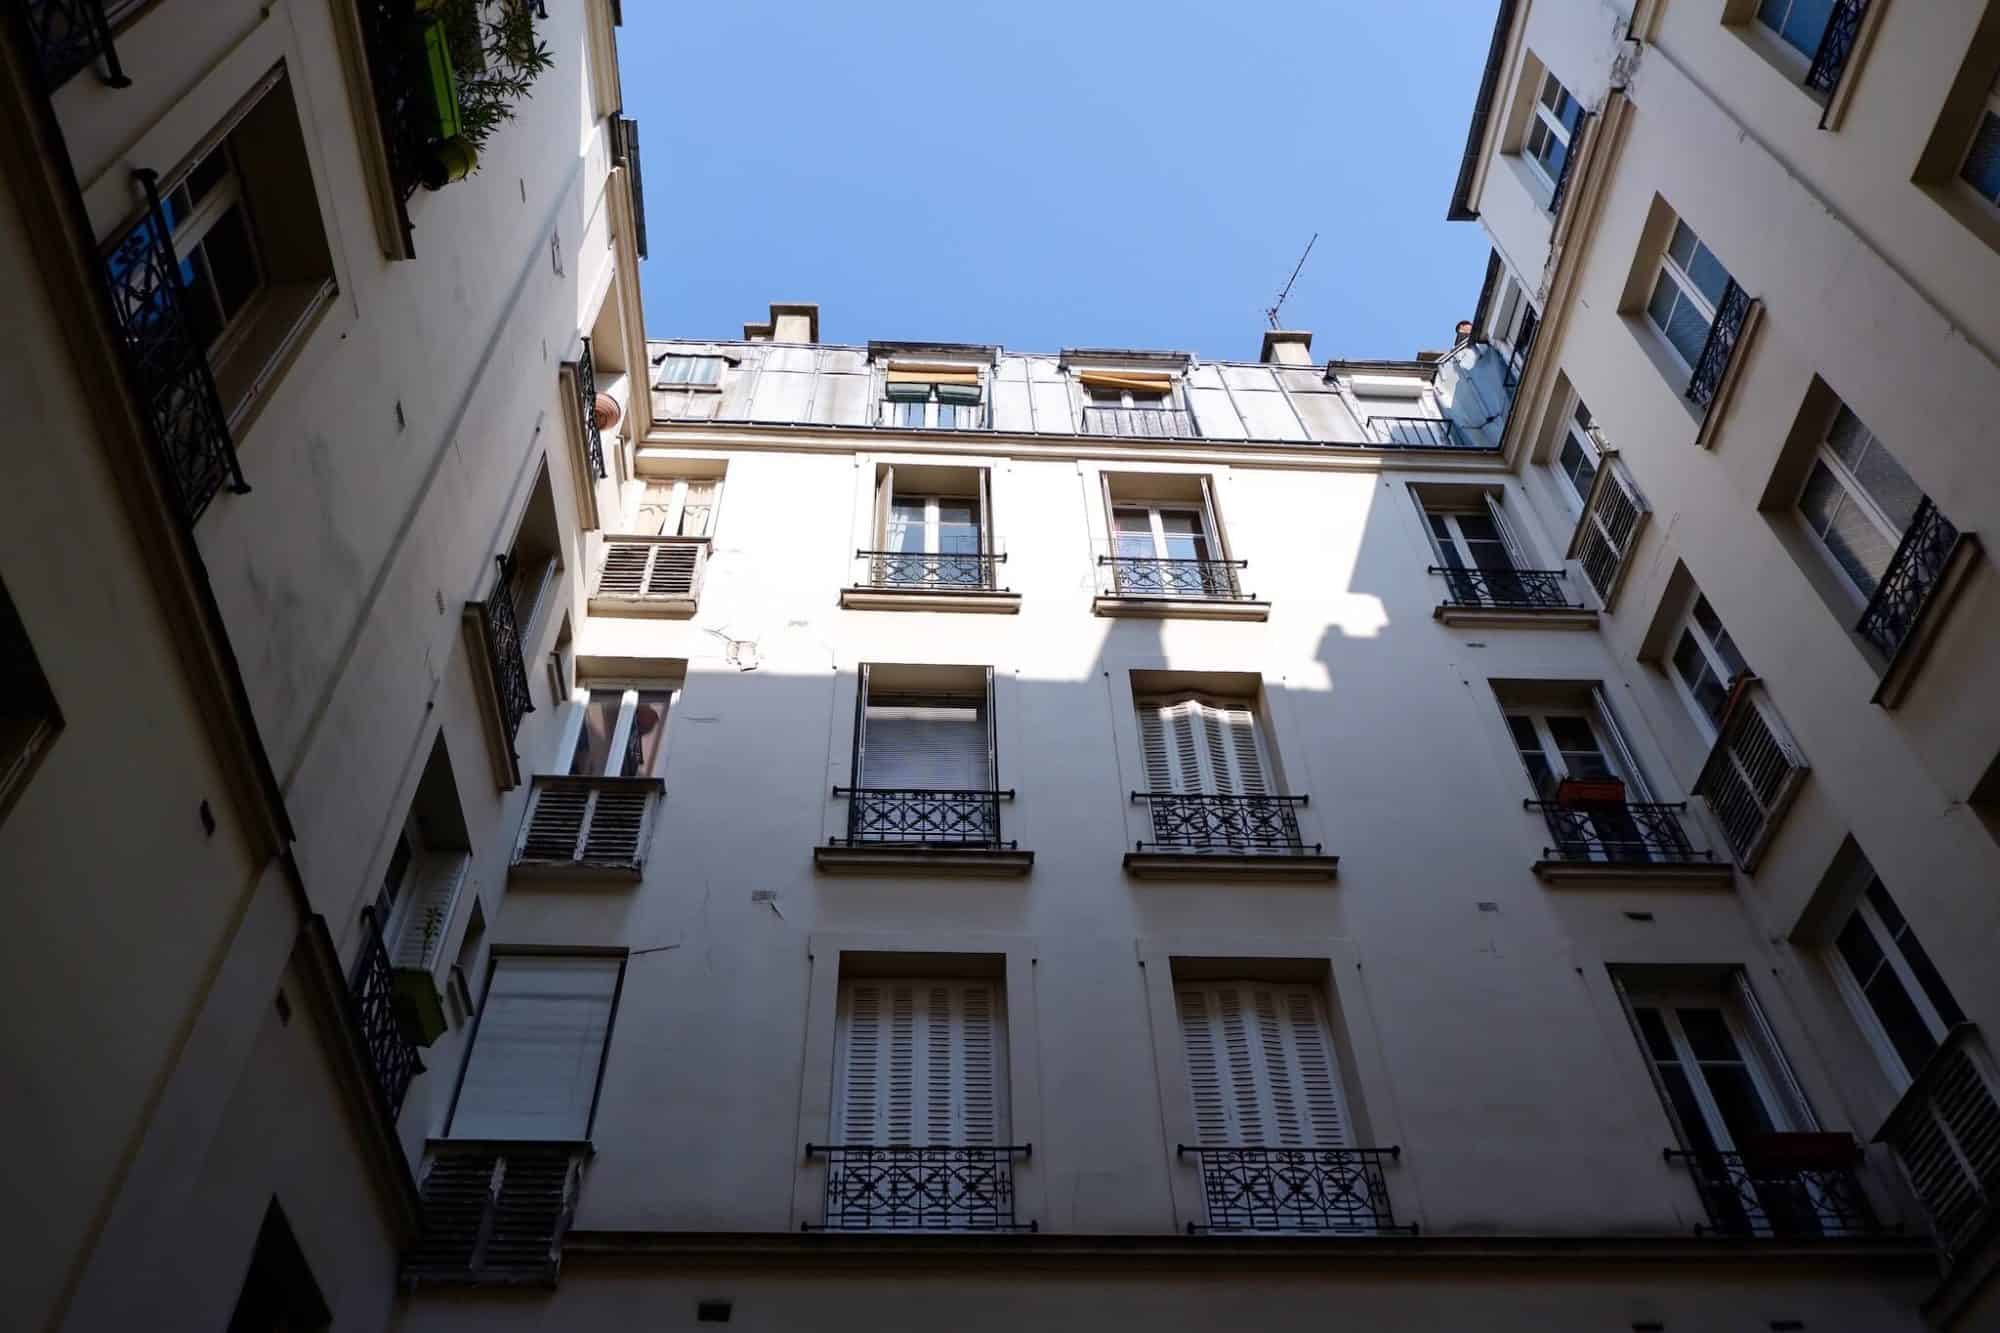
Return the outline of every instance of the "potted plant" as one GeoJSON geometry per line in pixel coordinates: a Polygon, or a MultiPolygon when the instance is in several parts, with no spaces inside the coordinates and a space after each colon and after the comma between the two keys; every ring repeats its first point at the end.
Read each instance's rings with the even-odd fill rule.
{"type": "Polygon", "coordinates": [[[534,83],[554,62],[548,47],[537,39],[531,0],[416,0],[411,39],[419,48],[420,90],[428,148],[421,168],[423,185],[434,190],[476,172],[483,147],[498,127],[513,117],[517,103],[531,96],[534,83]]]}
{"type": "Polygon", "coordinates": [[[610,394],[600,391],[595,396],[593,407],[593,414],[596,426],[601,432],[615,428],[622,417],[622,407],[610,394]]]}
{"type": "Polygon", "coordinates": [[[1594,778],[1564,778],[1555,787],[1555,802],[1564,805],[1591,805],[1624,804],[1626,800],[1626,789],[1623,780],[1615,777],[1606,776],[1594,778]]]}

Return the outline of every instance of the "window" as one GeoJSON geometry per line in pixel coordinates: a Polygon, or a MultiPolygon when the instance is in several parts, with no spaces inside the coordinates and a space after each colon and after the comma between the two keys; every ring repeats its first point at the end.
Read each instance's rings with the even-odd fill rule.
{"type": "Polygon", "coordinates": [[[1959,172],[1959,179],[1987,205],[2000,207],[2000,79],[1996,79],[1989,91],[1970,144],[1959,172]]]}
{"type": "Polygon", "coordinates": [[[572,776],[652,777],[658,774],[668,714],[677,690],[673,688],[594,683],[574,691],[571,722],[575,735],[564,744],[569,757],[566,773],[572,776]]]}
{"type": "Polygon", "coordinates": [[[1524,144],[1524,154],[1552,189],[1560,179],[1573,137],[1582,116],[1582,108],[1552,73],[1545,73],[1524,144]]]}
{"type": "Polygon", "coordinates": [[[1512,739],[1537,794],[1547,799],[1562,781],[1595,782],[1613,778],[1622,783],[1629,777],[1626,765],[1613,760],[1611,751],[1589,713],[1578,709],[1564,709],[1509,707],[1506,719],[1512,739]]]}
{"type": "Polygon", "coordinates": [[[1675,628],[1669,660],[1670,670],[1706,737],[1713,740],[1720,725],[1733,681],[1748,670],[1747,664],[1703,594],[1696,592],[1691,606],[1675,628]]]}
{"type": "Polygon", "coordinates": [[[1747,1141],[1774,1132],[1810,1128],[1810,1117],[1791,1090],[1789,1078],[1765,1032],[1761,1017],[1751,1008],[1741,973],[1735,973],[1729,990],[1719,985],[1621,986],[1665,1106],[1685,1148],[1697,1152],[1740,1152],[1747,1141]]]}
{"type": "Polygon", "coordinates": [[[862,553],[867,562],[865,580],[868,585],[953,590],[991,590],[996,580],[994,544],[988,521],[989,490],[987,469],[881,464],[876,481],[873,551],[862,553]]]}
{"type": "MultiPolygon", "coordinates": [[[[866,663],[860,667],[851,787],[836,787],[833,794],[848,801],[845,838],[832,838],[830,846],[853,848],[909,847],[1016,853],[1017,846],[1000,840],[1000,806],[1013,792],[999,790],[992,668],[866,663]]],[[[1003,859],[1024,868],[1032,862],[1029,853],[1003,859]]]]}
{"type": "Polygon", "coordinates": [[[998,978],[892,979],[857,978],[843,981],[838,1003],[833,1143],[895,1147],[996,1146],[1008,1143],[1007,1055],[1002,986],[998,978]]]}
{"type": "Polygon", "coordinates": [[[1524,563],[1495,496],[1487,492],[1468,502],[1448,503],[1436,499],[1424,501],[1423,516],[1438,568],[1445,571],[1451,603],[1462,606],[1491,606],[1568,605],[1557,583],[1535,571],[1523,571],[1524,563]]]}
{"type": "Polygon", "coordinates": [[[393,966],[435,974],[471,860],[469,839],[443,734],[436,738],[408,813],[398,830],[376,899],[376,913],[393,966]]]}
{"type": "Polygon", "coordinates": [[[1324,998],[1317,985],[1235,981],[1178,982],[1176,989],[1198,1140],[1204,1146],[1340,1148],[1349,1146],[1350,1125],[1324,998]]]}
{"type": "Polygon", "coordinates": [[[449,1128],[451,1138],[504,1140],[582,1140],[588,1138],[624,960],[622,956],[496,955],[449,1128]]]}
{"type": "Polygon", "coordinates": [[[1864,601],[1873,595],[1924,497],[1922,492],[1886,449],[1846,406],[1840,407],[1814,459],[1796,506],[1820,548],[1864,601]]]}
{"type": "Polygon", "coordinates": [[[942,367],[899,369],[893,367],[885,372],[884,424],[908,428],[965,429],[984,426],[980,380],[977,370],[942,367]]]}
{"type": "Polygon", "coordinates": [[[699,538],[711,536],[722,482],[719,477],[681,477],[648,480],[638,507],[635,534],[699,538]]]}
{"type": "Polygon", "coordinates": [[[0,817],[26,786],[26,781],[64,723],[61,714],[14,604],[4,585],[0,585],[0,817]]]}
{"type": "Polygon", "coordinates": [[[1682,362],[1692,371],[1699,361],[1717,310],[1731,279],[1730,273],[1684,221],[1676,221],[1672,238],[1662,257],[1646,309],[1647,316],[1682,362]]]}
{"type": "Polygon", "coordinates": [[[1579,508],[1586,504],[1602,458],[1594,421],[1586,404],[1579,397],[1565,427],[1557,457],[1557,469],[1565,479],[1572,499],[1579,508]]]}
{"type": "Polygon", "coordinates": [[[966,693],[909,693],[871,690],[864,710],[856,761],[861,788],[985,791],[993,789],[989,702],[983,695],[966,693]]]}
{"type": "Polygon", "coordinates": [[[202,346],[214,354],[224,334],[234,329],[251,300],[263,290],[265,280],[234,156],[226,139],[207,153],[163,199],[163,210],[181,273],[184,309],[202,346]]]}
{"type": "Polygon", "coordinates": [[[1601,688],[1587,683],[1495,682],[1510,738],[1525,771],[1553,845],[1545,847],[1538,873],[1554,868],[1555,863],[1596,863],[1685,865],[1710,859],[1694,851],[1676,806],[1657,804],[1601,688]]]}
{"type": "Polygon", "coordinates": [[[532,651],[545,612],[553,609],[555,589],[562,569],[561,540],[546,463],[542,465],[507,557],[505,571],[507,582],[506,593],[511,601],[515,624],[521,629],[523,653],[532,651]]]}
{"type": "Polygon", "coordinates": [[[332,1326],[332,1314],[279,1204],[273,1198],[265,1214],[227,1333],[316,1333],[332,1326]]]}
{"type": "Polygon", "coordinates": [[[1200,509],[1157,505],[1119,505],[1112,509],[1116,554],[1122,558],[1201,562],[1211,559],[1211,546],[1205,516],[1200,509]]]}
{"type": "Polygon", "coordinates": [[[725,359],[719,356],[668,353],[662,360],[657,387],[688,389],[719,389],[725,359]]]}
{"type": "Polygon", "coordinates": [[[1904,1088],[1917,1077],[1952,1027],[1967,1020],[1880,879],[1863,864],[1866,888],[1837,935],[1834,949],[1844,990],[1897,1087],[1904,1088]]]}
{"type": "Polygon", "coordinates": [[[1836,6],[1835,0],[1760,0],[1757,11],[1757,20],[1789,46],[1810,60],[1814,57],[1836,6]]]}
{"type": "Polygon", "coordinates": [[[958,555],[978,555],[982,546],[977,502],[974,498],[906,494],[894,497],[891,503],[884,547],[889,552],[958,555]]]}
{"type": "Polygon", "coordinates": [[[1161,437],[1186,435],[1194,433],[1185,415],[1176,409],[1173,379],[1169,375],[1145,372],[1106,372],[1084,371],[1077,375],[1084,399],[1083,420],[1085,433],[1161,437]]]}
{"type": "Polygon", "coordinates": [[[1600,453],[1590,489],[1585,495],[1582,514],[1566,555],[1576,560],[1608,612],[1611,608],[1650,509],[1619,459],[1600,453]]]}

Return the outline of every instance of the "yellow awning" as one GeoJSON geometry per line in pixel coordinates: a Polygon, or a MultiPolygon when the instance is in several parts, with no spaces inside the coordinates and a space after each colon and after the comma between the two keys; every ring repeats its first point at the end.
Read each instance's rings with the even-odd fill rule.
{"type": "Polygon", "coordinates": [[[902,365],[892,365],[885,375],[886,383],[921,383],[977,386],[979,382],[978,372],[957,367],[933,367],[902,365]]]}
{"type": "Polygon", "coordinates": [[[1164,393],[1170,390],[1173,378],[1167,374],[1136,372],[1104,372],[1084,371],[1079,374],[1080,381],[1085,387],[1157,393],[1164,393]]]}

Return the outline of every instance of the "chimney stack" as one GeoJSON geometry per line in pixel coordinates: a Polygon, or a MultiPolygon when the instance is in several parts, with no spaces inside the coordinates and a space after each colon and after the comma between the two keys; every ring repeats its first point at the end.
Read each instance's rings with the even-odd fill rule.
{"type": "Polygon", "coordinates": [[[771,303],[768,321],[761,323],[746,323],[743,327],[744,341],[759,342],[817,343],[819,339],[819,309],[816,303],[771,303]]]}
{"type": "Polygon", "coordinates": [[[1261,363],[1301,366],[1314,365],[1310,351],[1313,334],[1309,331],[1271,329],[1263,333],[1260,357],[1261,363]]]}

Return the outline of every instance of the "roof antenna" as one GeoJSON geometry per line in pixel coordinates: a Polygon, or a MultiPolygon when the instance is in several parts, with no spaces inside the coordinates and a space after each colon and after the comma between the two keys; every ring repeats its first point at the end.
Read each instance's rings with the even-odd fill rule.
{"type": "Polygon", "coordinates": [[[1279,315],[1280,309],[1289,295],[1317,238],[1316,231],[1305,248],[1298,262],[1273,305],[1264,311],[1272,329],[1280,328],[1279,315]]]}

